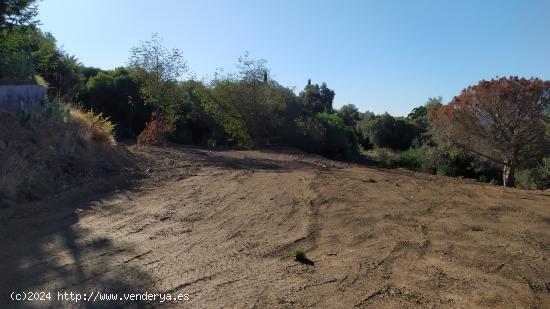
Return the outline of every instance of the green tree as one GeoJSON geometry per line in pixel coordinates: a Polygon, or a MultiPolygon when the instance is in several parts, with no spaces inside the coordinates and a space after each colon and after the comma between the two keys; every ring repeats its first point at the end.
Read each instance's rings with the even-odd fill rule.
{"type": "Polygon", "coordinates": [[[218,112],[218,107],[214,105],[218,102],[203,101],[203,98],[214,100],[211,97],[210,89],[201,82],[194,80],[189,80],[179,84],[182,95],[182,100],[177,112],[178,116],[175,122],[175,131],[169,136],[169,140],[179,143],[190,144],[196,144],[212,146],[228,144],[228,137],[220,123],[219,124],[210,112],[218,112]]]}
{"type": "Polygon", "coordinates": [[[358,124],[357,123],[361,118],[360,112],[356,106],[352,104],[347,104],[343,106],[337,111],[337,115],[344,120],[345,124],[349,126],[354,127],[358,124]]]}
{"type": "Polygon", "coordinates": [[[194,92],[199,97],[204,110],[222,127],[228,138],[229,144],[247,147],[251,147],[253,142],[244,119],[242,115],[236,107],[239,100],[239,92],[238,84],[230,81],[218,82],[215,87],[209,90],[198,88],[194,92]]]}
{"type": "Polygon", "coordinates": [[[428,128],[429,124],[428,114],[433,110],[443,106],[443,99],[440,95],[439,97],[429,98],[425,104],[421,106],[415,108],[408,114],[407,118],[418,125],[422,130],[426,130],[428,128]]]}
{"type": "Polygon", "coordinates": [[[128,63],[131,75],[141,86],[140,92],[145,103],[153,106],[168,116],[172,116],[177,108],[176,102],[181,94],[178,93],[177,82],[188,69],[187,63],[184,59],[181,51],[177,49],[169,50],[162,46],[162,40],[156,32],[149,41],[141,42],[141,45],[131,49],[131,56],[128,63]]]}
{"type": "Polygon", "coordinates": [[[344,123],[344,120],[335,114],[325,113],[319,113],[312,117],[307,116],[297,119],[298,131],[297,139],[293,142],[295,146],[306,151],[317,153],[332,158],[340,160],[353,160],[356,156],[358,152],[357,141],[356,136],[352,129],[344,123]]]}
{"type": "Polygon", "coordinates": [[[30,56],[30,30],[23,28],[17,28],[10,31],[10,36],[5,36],[0,43],[0,80],[25,81],[32,81],[34,72],[33,71],[32,60],[30,56]]]}
{"type": "MultiPolygon", "coordinates": [[[[100,71],[95,75],[88,78],[78,99],[86,109],[101,113],[110,118],[112,122],[116,125],[115,129],[118,136],[125,137],[133,137],[139,134],[144,128],[145,122],[148,120],[152,110],[152,106],[145,106],[139,94],[140,85],[135,82],[129,75],[128,71],[124,68],[118,68],[111,71],[100,71]]],[[[88,69],[86,74],[90,74],[97,69],[88,69]]]]}
{"type": "Polygon", "coordinates": [[[396,150],[406,150],[411,146],[414,139],[418,137],[420,132],[415,125],[402,118],[396,118],[386,113],[385,114],[371,118],[363,118],[360,122],[358,126],[362,136],[368,137],[369,141],[377,147],[382,148],[390,148],[396,150]]]}
{"type": "Polygon", "coordinates": [[[7,39],[11,31],[18,28],[34,27],[38,22],[36,16],[38,15],[37,0],[2,0],[0,3],[0,43],[7,39]]]}
{"type": "Polygon", "coordinates": [[[270,89],[267,78],[270,71],[268,67],[265,59],[252,59],[247,51],[243,56],[239,57],[237,66],[238,72],[237,90],[239,99],[234,105],[241,114],[242,118],[245,122],[249,133],[256,144],[262,144],[265,140],[266,132],[266,117],[267,111],[270,107],[266,100],[265,92],[270,89]]]}
{"type": "Polygon", "coordinates": [[[314,114],[319,113],[325,112],[332,113],[334,108],[332,106],[335,95],[334,91],[328,88],[325,82],[320,86],[317,84],[311,84],[311,80],[308,80],[308,83],[300,94],[305,108],[314,114]]]}

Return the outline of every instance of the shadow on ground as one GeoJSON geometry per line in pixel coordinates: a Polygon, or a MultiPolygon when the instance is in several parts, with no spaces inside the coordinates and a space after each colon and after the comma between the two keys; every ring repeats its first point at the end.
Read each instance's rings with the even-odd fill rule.
{"type": "Polygon", "coordinates": [[[123,293],[150,290],[153,284],[152,278],[139,270],[114,260],[115,255],[132,255],[131,249],[121,240],[99,237],[79,226],[80,216],[90,210],[95,202],[110,198],[116,194],[133,190],[133,183],[119,183],[114,187],[107,184],[98,185],[94,190],[85,190],[94,193],[72,192],[66,193],[59,197],[0,209],[0,270],[0,308],[16,308],[36,306],[59,307],[73,306],[89,308],[120,306],[124,302],[81,302],[77,304],[71,301],[59,302],[57,292],[90,293],[94,291],[123,293]],[[51,292],[51,301],[15,302],[11,300],[11,292],[32,292],[51,292]],[[57,290],[46,291],[40,288],[47,285],[57,290]],[[83,256],[93,262],[83,263],[83,256]],[[117,274],[133,274],[123,276],[117,274]]]}

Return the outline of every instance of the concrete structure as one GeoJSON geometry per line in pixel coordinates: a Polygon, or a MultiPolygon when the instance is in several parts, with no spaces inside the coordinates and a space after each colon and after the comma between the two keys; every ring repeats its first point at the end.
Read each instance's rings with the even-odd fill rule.
{"type": "Polygon", "coordinates": [[[0,111],[3,111],[19,115],[28,112],[34,108],[41,105],[45,97],[45,89],[39,85],[0,85],[0,111]]]}

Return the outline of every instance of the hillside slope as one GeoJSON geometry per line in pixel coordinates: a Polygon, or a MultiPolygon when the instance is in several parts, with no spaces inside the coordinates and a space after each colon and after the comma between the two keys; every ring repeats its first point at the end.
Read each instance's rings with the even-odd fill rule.
{"type": "MultiPolygon", "coordinates": [[[[109,191],[67,193],[49,201],[0,209],[0,307],[20,306],[8,299],[10,291],[42,291],[166,293],[189,293],[191,300],[179,302],[142,302],[120,301],[78,304],[82,306],[105,306],[207,308],[264,308],[268,307],[363,308],[549,308],[550,297],[550,192],[506,189],[421,174],[376,169],[340,163],[290,150],[236,151],[211,151],[182,147],[129,147],[146,178],[127,184],[120,184],[109,191]],[[302,247],[312,263],[302,265],[289,257],[289,251],[302,247]]],[[[75,305],[70,302],[55,302],[63,306],[75,305]]],[[[39,306],[38,302],[25,302],[31,306],[39,306]]]]}

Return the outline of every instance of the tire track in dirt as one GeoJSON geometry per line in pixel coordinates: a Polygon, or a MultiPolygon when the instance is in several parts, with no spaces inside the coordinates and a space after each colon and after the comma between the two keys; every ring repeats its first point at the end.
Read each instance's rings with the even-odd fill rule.
{"type": "Polygon", "coordinates": [[[10,235],[10,239],[0,239],[1,292],[9,288],[101,290],[112,291],[189,293],[192,300],[180,304],[151,302],[135,306],[197,308],[279,308],[312,307],[318,308],[387,307],[488,308],[543,307],[550,302],[549,232],[548,227],[550,196],[543,192],[530,192],[487,187],[434,176],[374,169],[342,164],[292,150],[220,151],[183,147],[132,147],[128,149],[134,154],[145,178],[132,187],[106,194],[93,193],[77,200],[62,199],[5,211],[0,218],[2,235],[10,235]],[[315,265],[303,265],[293,260],[287,253],[297,247],[303,248],[315,265]]]}

